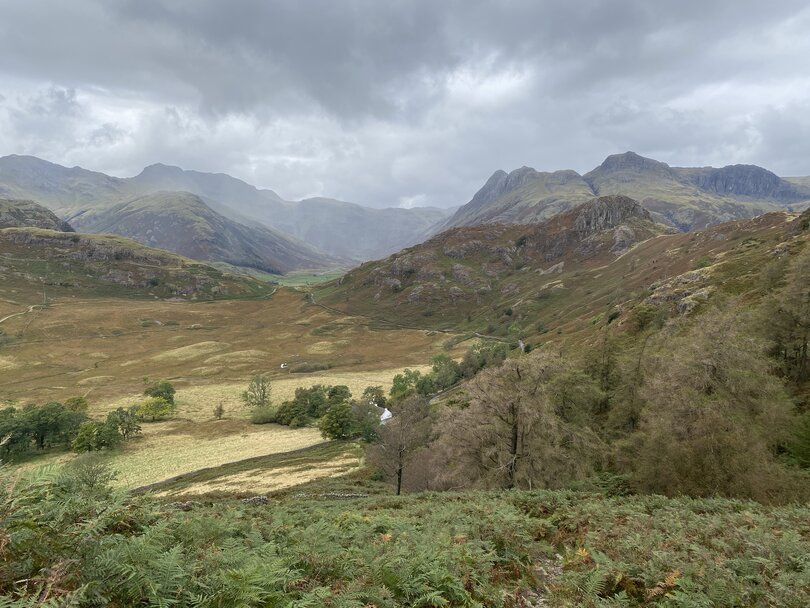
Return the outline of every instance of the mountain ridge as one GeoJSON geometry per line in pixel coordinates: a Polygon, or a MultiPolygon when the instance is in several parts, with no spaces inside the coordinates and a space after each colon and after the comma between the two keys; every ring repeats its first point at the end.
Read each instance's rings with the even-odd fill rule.
{"type": "Polygon", "coordinates": [[[582,175],[572,170],[541,172],[525,166],[508,173],[501,170],[494,172],[472,199],[439,227],[438,231],[457,226],[466,226],[478,223],[510,223],[525,224],[544,220],[553,214],[563,212],[595,196],[623,195],[635,198],[651,211],[657,220],[686,231],[733,219],[739,219],[788,208],[793,205],[810,203],[810,187],[800,178],[784,179],[757,165],[729,165],[721,168],[705,167],[672,167],[665,163],[630,152],[609,155],[598,167],[582,175]]]}

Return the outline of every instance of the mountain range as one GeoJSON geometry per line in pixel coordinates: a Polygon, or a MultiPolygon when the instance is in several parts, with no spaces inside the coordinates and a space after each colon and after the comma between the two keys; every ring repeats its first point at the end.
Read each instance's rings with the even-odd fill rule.
{"type": "Polygon", "coordinates": [[[212,261],[229,261],[273,272],[351,264],[385,255],[421,241],[431,227],[448,216],[450,211],[430,208],[400,209],[377,209],[325,198],[310,199],[298,202],[286,201],[270,190],[261,190],[228,175],[196,172],[160,164],[151,165],[133,178],[118,178],[76,167],[68,168],[33,157],[12,155],[0,158],[0,196],[12,199],[29,199],[41,203],[81,230],[92,232],[106,231],[131,237],[140,242],[194,258],[212,261]],[[165,225],[186,230],[201,229],[181,235],[165,225]]]}
{"type": "Polygon", "coordinates": [[[773,211],[802,209],[810,203],[810,178],[782,178],[757,165],[691,168],[676,167],[630,152],[608,156],[598,167],[582,175],[572,170],[541,172],[526,166],[510,172],[496,171],[468,203],[455,210],[428,208],[371,208],[326,197],[287,202],[272,190],[260,189],[226,174],[193,171],[154,163],[132,178],[118,178],[76,167],[68,168],[29,156],[0,157],[0,197],[37,202],[55,214],[46,221],[41,215],[32,225],[65,221],[82,232],[117,234],[194,259],[254,268],[280,275],[292,270],[351,266],[390,255],[448,229],[492,224],[535,224],[604,196],[628,196],[639,202],[654,221],[685,232],[736,219],[745,219],[773,211]]]}
{"type": "Polygon", "coordinates": [[[679,168],[629,152],[609,156],[598,167],[583,175],[571,170],[540,172],[525,166],[510,172],[496,171],[468,203],[457,210],[455,214],[437,228],[437,232],[448,228],[486,223],[511,223],[526,224],[541,221],[598,196],[622,195],[634,198],[652,213],[655,219],[683,231],[698,229],[729,220],[749,218],[772,211],[800,209],[810,204],[810,180],[803,178],[784,179],[765,169],[752,165],[733,165],[720,168],[679,168]]]}

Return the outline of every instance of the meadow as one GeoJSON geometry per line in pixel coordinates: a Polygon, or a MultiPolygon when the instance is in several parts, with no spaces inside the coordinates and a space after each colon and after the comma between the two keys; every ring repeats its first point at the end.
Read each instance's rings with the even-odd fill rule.
{"type": "MultiPolygon", "coordinates": [[[[146,379],[169,379],[177,388],[177,411],[171,420],[142,423],[143,433],[104,457],[118,474],[115,486],[137,488],[189,472],[312,447],[324,441],[316,428],[292,429],[277,425],[254,425],[249,422],[249,412],[240,397],[253,374],[264,373],[270,377],[273,404],[292,398],[296,389],[316,384],[345,385],[358,397],[367,386],[390,387],[393,376],[407,367],[424,370],[426,361],[441,348],[446,336],[419,331],[372,328],[363,318],[338,316],[307,303],[302,292],[282,288],[268,300],[237,300],[197,302],[54,298],[47,306],[7,320],[0,326],[12,339],[0,348],[0,404],[18,406],[57,401],[79,394],[88,400],[88,416],[102,420],[112,410],[140,402],[146,379]],[[292,373],[296,365],[311,365],[319,372],[292,373]],[[216,420],[212,411],[220,403],[224,409],[223,419],[216,420]]],[[[360,465],[359,455],[336,454],[333,463],[322,460],[306,474],[298,465],[271,471],[265,466],[193,491],[198,493],[230,487],[243,487],[246,481],[260,493],[330,475],[342,474],[360,465]]],[[[24,470],[41,464],[69,462],[74,456],[68,452],[41,454],[20,465],[24,470]]],[[[24,304],[8,300],[0,304],[0,318],[19,311],[24,304]]]]}

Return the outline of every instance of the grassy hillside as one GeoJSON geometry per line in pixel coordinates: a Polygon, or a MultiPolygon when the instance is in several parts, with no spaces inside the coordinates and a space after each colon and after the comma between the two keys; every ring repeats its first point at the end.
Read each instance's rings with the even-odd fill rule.
{"type": "Polygon", "coordinates": [[[6,298],[39,304],[44,290],[49,298],[113,295],[140,299],[178,297],[195,299],[200,298],[262,296],[271,293],[271,287],[249,279],[227,274],[213,268],[162,250],[149,248],[124,237],[69,233],[33,228],[9,228],[0,230],[0,270],[6,298]],[[32,301],[38,292],[38,301],[32,301]]]}
{"type": "Polygon", "coordinates": [[[0,229],[12,227],[32,227],[67,232],[74,232],[73,228],[66,222],[62,220],[46,208],[32,201],[12,199],[0,199],[0,229]]]}

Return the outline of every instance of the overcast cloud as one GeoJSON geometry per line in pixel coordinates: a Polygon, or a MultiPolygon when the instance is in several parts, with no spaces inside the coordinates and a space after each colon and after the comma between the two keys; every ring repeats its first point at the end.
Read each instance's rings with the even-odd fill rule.
{"type": "Polygon", "coordinates": [[[530,165],[540,170],[591,170],[608,154],[630,150],[676,165],[760,164],[782,175],[810,175],[810,7],[806,1],[619,0],[385,1],[151,0],[3,0],[0,11],[0,154],[31,154],[59,163],[129,177],[155,161],[205,171],[225,172],[291,199],[325,195],[372,206],[457,205],[467,202],[494,170],[530,165]]]}

